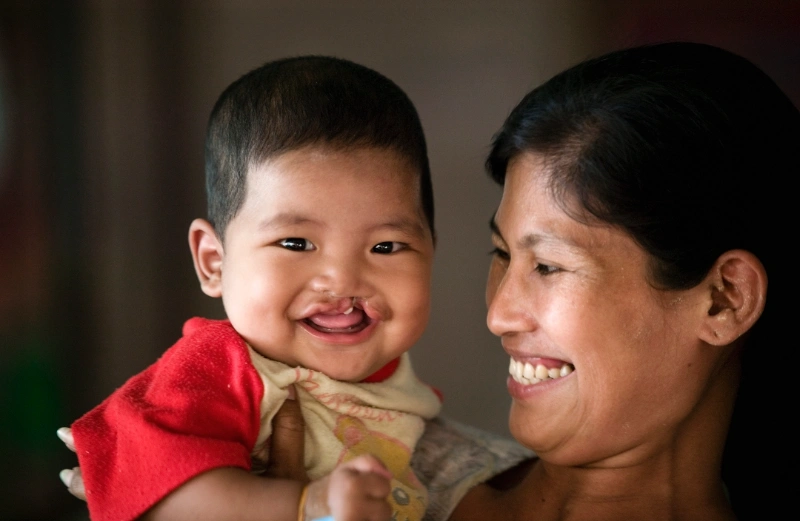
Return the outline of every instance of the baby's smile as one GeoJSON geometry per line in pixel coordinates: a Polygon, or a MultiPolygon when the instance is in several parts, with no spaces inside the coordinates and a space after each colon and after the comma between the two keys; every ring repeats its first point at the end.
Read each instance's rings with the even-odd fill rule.
{"type": "Polygon", "coordinates": [[[361,343],[371,337],[376,327],[382,320],[382,314],[363,298],[350,297],[348,298],[335,298],[331,300],[319,302],[313,305],[299,318],[298,322],[303,328],[317,339],[327,343],[353,345],[361,343]]]}
{"type": "Polygon", "coordinates": [[[304,319],[304,323],[318,331],[325,333],[355,333],[361,331],[371,324],[372,321],[363,309],[356,303],[343,312],[339,311],[333,312],[323,312],[317,313],[304,319]]]}

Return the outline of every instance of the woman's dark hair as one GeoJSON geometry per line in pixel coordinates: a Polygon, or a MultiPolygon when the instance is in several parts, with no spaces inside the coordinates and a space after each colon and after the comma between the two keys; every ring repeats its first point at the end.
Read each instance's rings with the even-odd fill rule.
{"type": "Polygon", "coordinates": [[[308,146],[323,146],[338,150],[366,147],[384,148],[397,152],[418,171],[421,203],[424,214],[434,237],[434,206],[429,164],[424,133],[415,107],[402,89],[386,77],[371,69],[347,60],[325,56],[300,56],[269,62],[243,76],[226,88],[217,101],[210,116],[206,139],[206,184],[208,204],[208,218],[222,239],[229,222],[236,215],[244,201],[248,169],[280,154],[308,146]]]}
{"type": "Polygon", "coordinates": [[[791,273],[788,234],[796,220],[792,206],[797,198],[790,187],[800,172],[800,112],[767,75],[746,59],[713,46],[691,43],[665,43],[619,51],[584,62],[561,73],[523,97],[495,137],[486,166],[492,178],[503,185],[508,162],[525,151],[543,155],[551,166],[550,188],[562,207],[576,219],[602,221],[625,230],[651,255],[651,284],[664,289],[686,289],[700,283],[721,253],[740,248],[755,254],[766,268],[770,286],[765,311],[746,339],[741,383],[723,462],[723,476],[739,519],[748,519],[797,485],[795,437],[784,430],[795,406],[791,399],[798,394],[787,373],[795,368],[795,347],[797,332],[787,329],[796,314],[787,305],[796,285],[791,273]],[[776,418],[775,407],[786,400],[791,405],[776,418]],[[765,374],[770,364],[790,368],[765,374]]]}

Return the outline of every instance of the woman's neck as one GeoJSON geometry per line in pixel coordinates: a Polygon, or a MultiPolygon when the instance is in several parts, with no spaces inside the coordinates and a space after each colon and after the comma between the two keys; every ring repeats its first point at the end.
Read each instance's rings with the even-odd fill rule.
{"type": "Polygon", "coordinates": [[[514,515],[505,519],[568,520],[589,519],[593,521],[626,519],[647,520],[693,520],[734,519],[725,495],[718,472],[709,472],[704,467],[684,463],[678,455],[660,454],[657,459],[629,467],[562,467],[539,460],[520,484],[505,494],[506,509],[514,515]]]}
{"type": "Polygon", "coordinates": [[[582,520],[598,521],[628,519],[645,520],[735,520],[720,477],[721,459],[738,381],[738,357],[734,354],[713,380],[705,395],[685,421],[660,439],[631,449],[628,453],[581,466],[562,466],[539,460],[529,466],[526,473],[511,474],[471,492],[459,506],[451,519],[462,521],[482,519],[553,521],[582,520]]]}

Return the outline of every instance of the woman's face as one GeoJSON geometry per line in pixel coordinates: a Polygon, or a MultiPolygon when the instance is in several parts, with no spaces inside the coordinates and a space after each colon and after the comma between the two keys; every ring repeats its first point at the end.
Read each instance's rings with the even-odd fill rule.
{"type": "Polygon", "coordinates": [[[657,291],[648,282],[648,255],[627,233],[604,224],[582,225],[564,212],[547,189],[547,168],[541,157],[527,152],[509,164],[503,196],[493,222],[493,243],[496,248],[487,285],[488,325],[512,360],[508,385],[512,400],[510,428],[515,437],[550,462],[574,465],[628,464],[653,453],[681,428],[701,400],[719,357],[713,348],[700,342],[696,333],[711,304],[701,286],[683,291],[657,291]]]}

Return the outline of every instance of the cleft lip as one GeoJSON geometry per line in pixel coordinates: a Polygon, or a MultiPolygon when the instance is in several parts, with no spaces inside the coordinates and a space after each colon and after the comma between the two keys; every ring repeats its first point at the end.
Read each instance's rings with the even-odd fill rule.
{"type": "Polygon", "coordinates": [[[346,298],[338,298],[314,302],[303,310],[300,317],[301,320],[306,320],[315,315],[321,314],[325,315],[350,314],[346,312],[355,308],[362,309],[358,301],[354,303],[352,297],[346,298]]]}
{"type": "Polygon", "coordinates": [[[321,300],[316,300],[307,305],[297,316],[296,320],[302,324],[308,330],[328,335],[333,334],[352,335],[367,329],[383,320],[383,314],[379,308],[374,305],[376,299],[369,299],[361,297],[337,297],[321,300]]]}
{"type": "Polygon", "coordinates": [[[296,322],[304,330],[315,338],[327,345],[351,346],[360,344],[371,338],[379,324],[378,319],[374,318],[375,313],[369,313],[370,307],[359,302],[355,305],[351,313],[345,314],[352,303],[352,299],[347,299],[347,306],[343,309],[332,306],[328,303],[315,303],[305,309],[305,313],[297,318],[296,322]]]}
{"type": "Polygon", "coordinates": [[[385,319],[384,313],[382,311],[374,302],[365,298],[358,298],[355,303],[355,307],[363,310],[366,316],[373,322],[382,321],[385,319]]]}
{"type": "Polygon", "coordinates": [[[385,320],[385,314],[375,298],[370,299],[362,297],[338,297],[333,299],[315,300],[308,304],[295,316],[295,320],[303,324],[308,328],[324,333],[358,331],[385,320]],[[361,321],[355,326],[331,329],[321,325],[319,320],[315,321],[314,317],[321,315],[335,316],[339,315],[349,316],[357,313],[361,315],[361,321]]]}

